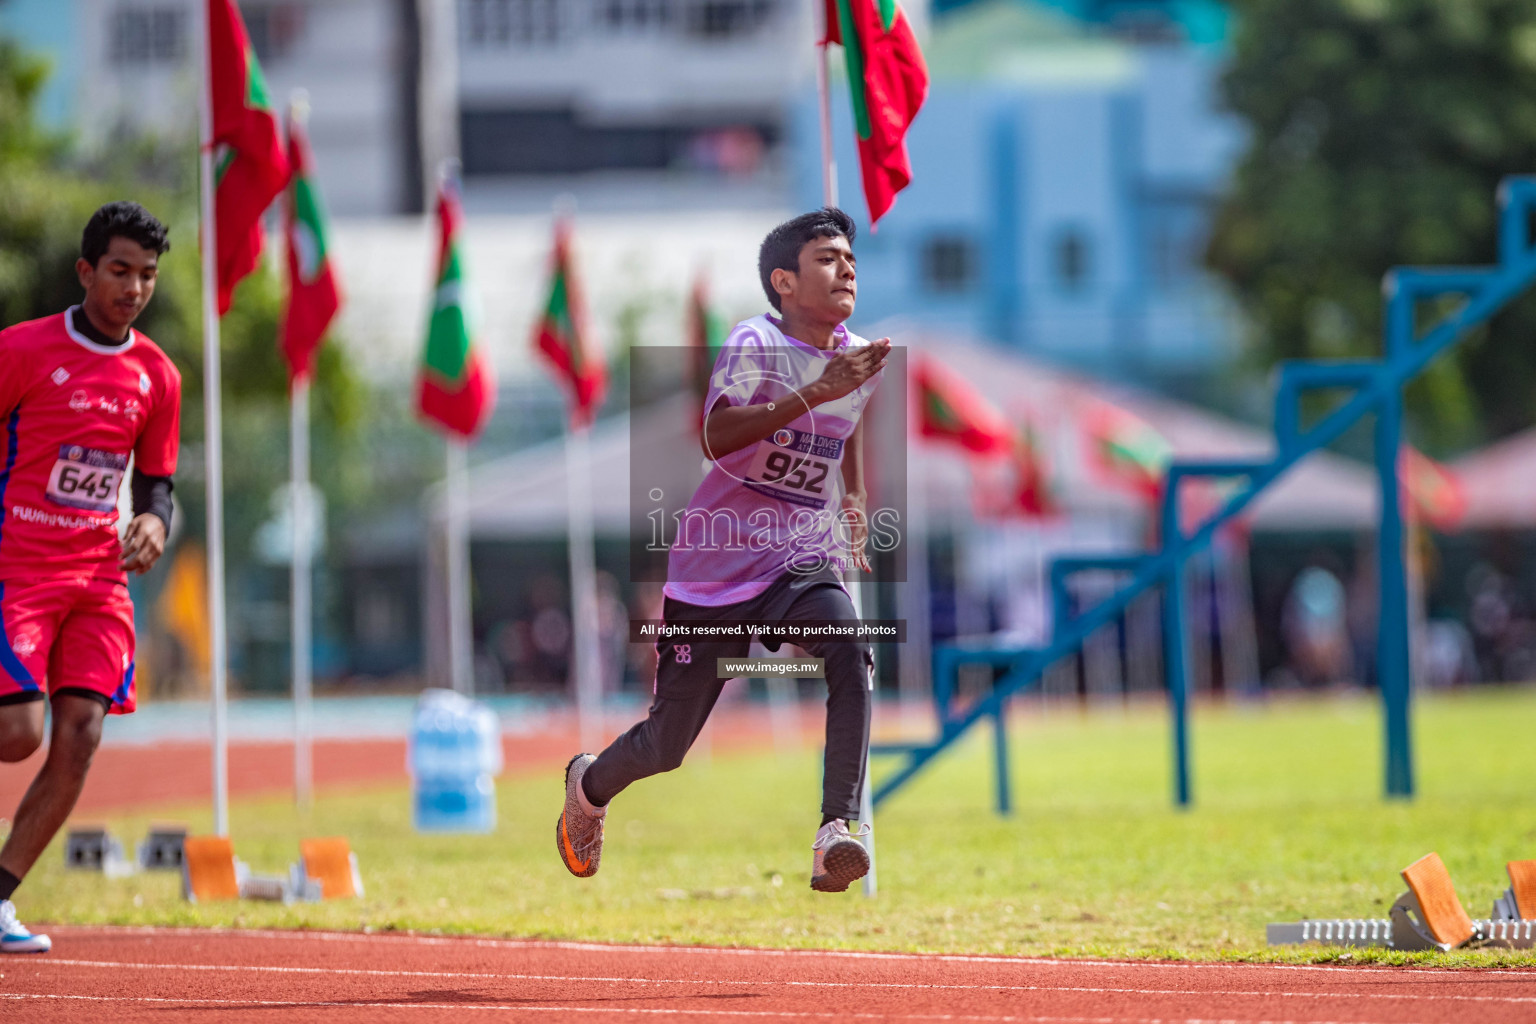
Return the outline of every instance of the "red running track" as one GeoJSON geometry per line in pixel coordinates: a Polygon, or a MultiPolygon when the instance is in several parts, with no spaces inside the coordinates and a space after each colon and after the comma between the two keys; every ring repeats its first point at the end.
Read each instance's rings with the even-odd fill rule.
{"type": "Polygon", "coordinates": [[[579,943],[307,932],[55,927],[53,953],[0,960],[0,1020],[29,1022],[218,1020],[227,1021],[432,1024],[469,1021],[574,1022],[682,1021],[715,1024],[829,1021],[1018,1022],[1029,1024],[1446,1024],[1536,1021],[1536,970],[1455,970],[1085,961],[866,953],[609,946],[579,943]]]}

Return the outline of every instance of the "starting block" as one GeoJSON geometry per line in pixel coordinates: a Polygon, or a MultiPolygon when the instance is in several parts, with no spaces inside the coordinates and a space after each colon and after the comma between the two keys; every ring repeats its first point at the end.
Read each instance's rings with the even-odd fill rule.
{"type": "Polygon", "coordinates": [[[232,843],[226,836],[186,837],[182,845],[183,896],[191,902],[237,899],[251,899],[290,903],[297,901],[310,902],[326,899],[360,897],[363,893],[356,857],[344,838],[313,839],[301,842],[302,861],[291,866],[287,877],[257,875],[242,861],[234,855],[232,843]]]}
{"type": "MultiPolygon", "coordinates": [[[[1536,862],[1510,862],[1510,876],[1516,884],[1495,906],[1495,915],[1491,920],[1473,921],[1463,908],[1443,861],[1433,851],[1400,872],[1409,889],[1392,904],[1388,919],[1316,919],[1290,923],[1273,923],[1267,926],[1268,945],[1314,943],[1360,947],[1379,946],[1399,950],[1448,950],[1467,946],[1536,947],[1536,920],[1499,917],[1498,910],[1507,898],[1519,913],[1513,895],[1521,886],[1536,883],[1536,862]],[[1517,873],[1516,864],[1530,864],[1530,874],[1517,873]]],[[[1536,886],[1525,889],[1528,896],[1536,895],[1536,886]]]]}
{"type": "Polygon", "coordinates": [[[67,869],[78,870],[99,871],[112,878],[120,878],[134,874],[136,870],[135,864],[127,857],[122,843],[104,827],[88,826],[69,830],[66,837],[65,854],[65,865],[67,869]]]}
{"type": "Polygon", "coordinates": [[[138,865],[143,870],[182,870],[184,861],[184,846],[187,836],[185,827],[171,825],[152,826],[147,838],[137,847],[138,865]]]}
{"type": "Polygon", "coordinates": [[[1536,860],[1510,861],[1506,867],[1511,883],[1505,894],[1495,900],[1490,918],[1495,921],[1522,920],[1536,919],[1536,860]]]}
{"type": "Polygon", "coordinates": [[[343,836],[301,840],[301,862],[295,866],[295,889],[306,892],[310,885],[318,884],[319,895],[311,898],[332,899],[359,898],[365,894],[355,853],[351,851],[347,840],[343,836]]]}
{"type": "Polygon", "coordinates": [[[242,895],[231,841],[225,836],[200,836],[185,838],[183,849],[183,895],[190,902],[200,902],[237,899],[242,895]]]}

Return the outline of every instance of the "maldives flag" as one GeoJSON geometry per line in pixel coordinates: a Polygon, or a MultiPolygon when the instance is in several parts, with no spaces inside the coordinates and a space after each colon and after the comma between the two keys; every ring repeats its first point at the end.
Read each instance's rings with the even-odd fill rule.
{"type": "Polygon", "coordinates": [[[707,277],[701,270],[695,280],[689,299],[687,322],[687,335],[691,382],[698,397],[702,400],[706,394],[715,363],[727,335],[725,320],[710,306],[707,277]]]}
{"type": "Polygon", "coordinates": [[[1026,418],[1015,432],[1011,452],[1015,473],[1014,510],[1028,518],[1041,518],[1055,515],[1058,509],[1050,484],[1050,467],[1039,437],[1031,422],[1026,418]]]}
{"type": "Polygon", "coordinates": [[[918,408],[917,420],[921,437],[952,441],[971,452],[982,456],[1007,456],[1013,447],[1012,427],[995,407],[961,378],[930,358],[915,359],[912,374],[918,408]]]}
{"type": "Polygon", "coordinates": [[[1094,401],[1083,418],[1083,427],[1089,447],[1090,462],[1110,481],[1124,485],[1153,501],[1161,494],[1167,466],[1172,459],[1172,448],[1156,429],[1136,415],[1107,402],[1094,401]]]}
{"type": "Polygon", "coordinates": [[[264,240],[260,222],[263,214],[286,185],[290,170],[264,80],[234,0],[207,0],[212,109],[212,145],[215,170],[216,255],[219,314],[228,312],[236,284],[257,266],[264,240]]]}
{"type": "Polygon", "coordinates": [[[872,228],[891,207],[897,193],[911,182],[912,172],[905,142],[905,133],[928,95],[928,72],[910,25],[896,0],[826,0],[825,21],[828,42],[842,44],[846,62],[864,187],[872,228]]]}
{"type": "Polygon", "coordinates": [[[605,395],[607,383],[607,370],[601,354],[592,343],[570,246],[571,227],[568,219],[560,218],[556,225],[549,296],[544,313],[536,328],[535,345],[566,385],[572,401],[572,423],[590,424],[605,395]]]}
{"type": "Polygon", "coordinates": [[[482,352],[475,342],[469,309],[462,246],[462,212],[456,182],[446,176],[439,186],[436,208],[439,227],[437,273],[429,325],[418,377],[417,403],[419,414],[467,440],[473,439],[488,420],[495,403],[494,377],[482,352]]]}
{"type": "Polygon", "coordinates": [[[1449,532],[1458,527],[1467,510],[1467,499],[1461,483],[1455,474],[1446,467],[1406,444],[1400,449],[1399,472],[1401,486],[1410,509],[1438,531],[1449,532]]]}
{"type": "Polygon", "coordinates": [[[312,162],[307,138],[299,117],[288,117],[289,159],[292,171],[285,204],[285,231],[287,243],[288,300],[280,332],[279,347],[289,367],[290,384],[312,374],[314,354],[341,304],[340,288],[329,256],[323,208],[309,170],[312,162]]]}

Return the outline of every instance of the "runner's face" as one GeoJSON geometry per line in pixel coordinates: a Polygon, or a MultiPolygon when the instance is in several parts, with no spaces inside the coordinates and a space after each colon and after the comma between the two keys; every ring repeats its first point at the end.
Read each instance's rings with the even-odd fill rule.
{"type": "Polygon", "coordinates": [[[847,239],[839,235],[814,239],[802,248],[799,255],[799,272],[794,276],[793,301],[807,313],[834,323],[841,323],[849,318],[854,311],[856,296],[855,258],[847,239]]]}
{"type": "Polygon", "coordinates": [[[84,259],[77,260],[77,274],[86,293],[83,304],[92,321],[112,334],[122,337],[148,303],[154,291],[158,269],[158,254],[125,237],[115,236],[110,239],[107,251],[94,267],[84,259]]]}

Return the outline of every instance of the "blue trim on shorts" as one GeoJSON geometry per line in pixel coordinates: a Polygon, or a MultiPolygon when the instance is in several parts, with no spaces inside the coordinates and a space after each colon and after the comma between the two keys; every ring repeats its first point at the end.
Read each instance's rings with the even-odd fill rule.
{"type": "Polygon", "coordinates": [[[136,659],[131,661],[124,674],[123,680],[120,686],[110,698],[113,706],[121,706],[126,704],[133,682],[136,665],[136,659]]]}
{"type": "MultiPolygon", "coordinates": [[[[5,630],[3,617],[0,617],[0,666],[12,679],[21,686],[23,692],[39,692],[40,688],[12,649],[10,640],[5,630]]],[[[0,579],[0,608],[3,608],[5,582],[0,579]]],[[[4,480],[0,477],[0,489],[3,489],[4,480]]]]}

